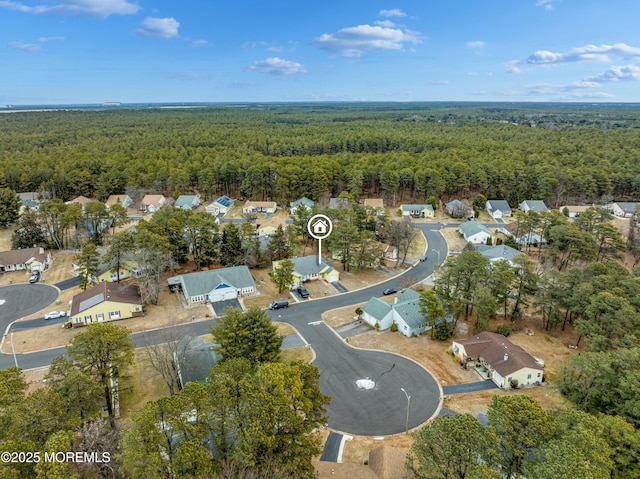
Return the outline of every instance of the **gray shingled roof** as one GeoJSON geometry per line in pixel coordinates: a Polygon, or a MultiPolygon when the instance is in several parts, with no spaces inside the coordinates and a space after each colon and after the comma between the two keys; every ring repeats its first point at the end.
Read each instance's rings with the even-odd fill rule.
{"type": "Polygon", "coordinates": [[[488,210],[492,212],[493,211],[499,210],[503,212],[507,211],[511,211],[511,207],[510,206],[506,200],[488,200],[488,210]]]}
{"type": "Polygon", "coordinates": [[[636,209],[640,209],[640,203],[636,202],[616,202],[616,203],[623,211],[624,212],[630,214],[635,213],[636,209]]]}
{"type": "Polygon", "coordinates": [[[174,358],[178,363],[183,387],[190,382],[201,381],[207,377],[210,369],[222,358],[213,348],[218,344],[205,342],[199,337],[185,336],[177,345],[174,358]]]}
{"type": "Polygon", "coordinates": [[[332,267],[331,264],[323,260],[319,266],[318,263],[318,256],[314,255],[309,255],[311,256],[298,257],[290,259],[294,262],[294,271],[299,274],[303,276],[314,274],[319,274],[322,270],[328,266],[332,267]]]}
{"type": "Polygon", "coordinates": [[[255,286],[255,282],[247,266],[238,266],[213,270],[199,272],[180,275],[182,279],[183,288],[185,296],[189,297],[207,294],[222,283],[226,284],[237,289],[255,286]]]}
{"type": "Polygon", "coordinates": [[[479,245],[474,248],[483,255],[490,260],[495,260],[502,259],[506,260],[511,261],[517,256],[524,253],[516,249],[506,245],[490,246],[483,245],[479,245]]]}
{"type": "Polygon", "coordinates": [[[305,197],[304,197],[290,203],[290,208],[294,208],[300,205],[303,205],[308,208],[312,208],[314,206],[314,202],[311,200],[305,197]]]}
{"type": "Polygon", "coordinates": [[[362,308],[363,312],[365,312],[373,317],[379,321],[383,319],[391,310],[391,305],[383,301],[376,297],[372,297],[362,308]]]}
{"type": "Polygon", "coordinates": [[[527,200],[522,203],[524,203],[528,206],[529,210],[533,211],[542,212],[549,211],[548,208],[544,202],[545,201],[539,200],[527,200]]]}
{"type": "Polygon", "coordinates": [[[490,231],[487,227],[480,223],[476,221],[468,221],[460,225],[459,229],[463,234],[466,237],[472,236],[480,232],[485,232],[490,235],[492,235],[490,231]]]}

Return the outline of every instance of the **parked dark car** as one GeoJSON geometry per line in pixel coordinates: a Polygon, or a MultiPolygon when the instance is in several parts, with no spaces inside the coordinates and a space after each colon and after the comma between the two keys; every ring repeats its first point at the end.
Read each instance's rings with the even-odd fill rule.
{"type": "Polygon", "coordinates": [[[397,289],[393,288],[388,288],[383,291],[383,295],[389,295],[393,294],[397,292],[397,289]]]}
{"type": "Polygon", "coordinates": [[[297,292],[300,296],[301,298],[305,299],[309,298],[309,294],[306,288],[302,286],[301,286],[297,288],[297,292]]]}
{"type": "Polygon", "coordinates": [[[269,305],[269,309],[272,310],[284,308],[288,308],[289,304],[289,301],[285,299],[277,299],[279,300],[275,300],[269,305]]]}

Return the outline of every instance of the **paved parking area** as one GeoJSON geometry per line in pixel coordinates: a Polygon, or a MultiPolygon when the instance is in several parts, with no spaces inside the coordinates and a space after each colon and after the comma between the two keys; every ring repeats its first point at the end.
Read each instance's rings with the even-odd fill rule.
{"type": "Polygon", "coordinates": [[[330,284],[337,290],[341,293],[345,293],[348,292],[348,289],[343,285],[339,282],[334,282],[330,284]]]}
{"type": "Polygon", "coordinates": [[[211,303],[212,306],[217,317],[218,316],[222,316],[224,309],[230,307],[240,309],[242,310],[242,307],[240,303],[236,298],[231,300],[221,301],[211,303]]]}
{"type": "Polygon", "coordinates": [[[445,386],[443,388],[443,394],[447,395],[468,393],[472,392],[489,390],[494,389],[498,389],[496,385],[493,381],[489,380],[482,381],[457,385],[445,386]]]}

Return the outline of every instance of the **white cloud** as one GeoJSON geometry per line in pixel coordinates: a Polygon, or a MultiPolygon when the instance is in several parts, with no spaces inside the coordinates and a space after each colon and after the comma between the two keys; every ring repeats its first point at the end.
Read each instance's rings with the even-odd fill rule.
{"type": "Polygon", "coordinates": [[[384,9],[379,11],[379,16],[388,17],[405,17],[406,13],[399,9],[384,9]]]}
{"type": "Polygon", "coordinates": [[[21,2],[6,0],[0,0],[0,7],[21,12],[42,15],[64,15],[87,17],[106,18],[112,15],[124,15],[135,14],[140,10],[140,6],[125,0],[59,0],[56,2],[46,2],[42,4],[28,5],[21,2]]]}
{"type": "Polygon", "coordinates": [[[486,46],[486,43],[483,41],[471,41],[466,43],[467,47],[477,49],[482,48],[486,46]]]}
{"type": "Polygon", "coordinates": [[[315,41],[321,48],[331,51],[337,52],[348,57],[360,57],[364,52],[374,51],[401,50],[405,43],[412,43],[416,44],[421,42],[422,37],[420,33],[405,29],[366,25],[359,25],[357,26],[344,28],[332,34],[324,34],[316,38],[315,41]]]}
{"type": "Polygon", "coordinates": [[[41,50],[41,45],[37,43],[27,43],[20,41],[15,41],[8,44],[13,48],[30,52],[36,52],[41,50]]]}
{"type": "Polygon", "coordinates": [[[207,45],[210,43],[206,40],[196,40],[192,42],[191,46],[195,48],[208,46],[207,45]]]}
{"type": "Polygon", "coordinates": [[[552,11],[554,9],[553,4],[553,0],[538,0],[536,4],[537,7],[542,7],[546,10],[548,11],[552,11]]]}
{"type": "Polygon", "coordinates": [[[587,45],[572,49],[566,52],[560,53],[543,50],[537,51],[524,60],[524,63],[540,65],[584,61],[593,61],[606,62],[610,61],[610,56],[615,55],[625,57],[633,57],[640,56],[640,48],[632,47],[623,43],[619,43],[611,45],[604,44],[602,45],[587,45]]]}
{"type": "Polygon", "coordinates": [[[179,36],[178,35],[179,22],[171,17],[165,18],[146,17],[135,32],[139,35],[169,39],[179,36]]]}
{"type": "Polygon", "coordinates": [[[283,77],[297,73],[306,73],[307,71],[306,67],[299,63],[282,59],[277,57],[273,57],[262,60],[255,61],[249,70],[276,75],[276,76],[283,77]]]}
{"type": "Polygon", "coordinates": [[[613,82],[635,80],[640,80],[640,67],[636,65],[629,65],[625,66],[613,66],[608,70],[599,75],[586,78],[585,80],[589,82],[613,82]]]}
{"type": "Polygon", "coordinates": [[[431,85],[447,85],[450,83],[449,80],[432,80],[428,82],[431,85]]]}
{"type": "Polygon", "coordinates": [[[52,41],[64,41],[64,37],[60,36],[53,37],[42,37],[38,38],[37,43],[26,43],[22,41],[15,41],[8,44],[13,48],[31,52],[36,52],[41,50],[41,44],[52,41]]]}

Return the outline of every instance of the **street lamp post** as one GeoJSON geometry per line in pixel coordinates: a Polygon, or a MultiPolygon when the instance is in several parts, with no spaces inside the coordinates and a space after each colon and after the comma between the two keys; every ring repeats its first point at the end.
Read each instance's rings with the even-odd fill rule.
{"type": "Polygon", "coordinates": [[[13,332],[10,333],[10,338],[12,351],[15,367],[18,368],[18,364],[14,346],[13,337],[13,332]]]}
{"type": "Polygon", "coordinates": [[[405,433],[408,434],[409,415],[410,407],[410,403],[411,397],[404,388],[401,388],[407,399],[407,409],[406,416],[405,433]]]}

